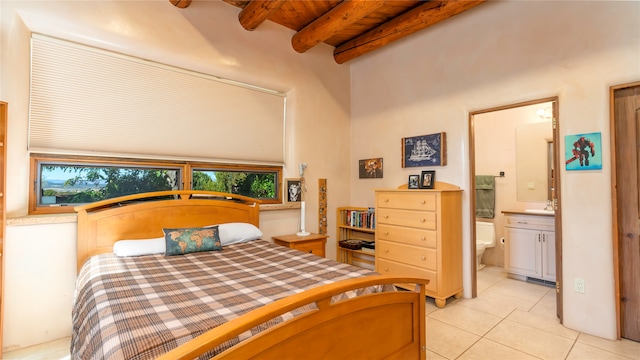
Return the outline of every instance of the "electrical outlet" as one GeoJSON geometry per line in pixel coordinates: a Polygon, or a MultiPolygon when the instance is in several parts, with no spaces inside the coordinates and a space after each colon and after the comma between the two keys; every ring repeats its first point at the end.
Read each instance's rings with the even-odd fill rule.
{"type": "Polygon", "coordinates": [[[574,289],[576,292],[581,293],[585,293],[585,280],[580,278],[575,278],[574,289]]]}

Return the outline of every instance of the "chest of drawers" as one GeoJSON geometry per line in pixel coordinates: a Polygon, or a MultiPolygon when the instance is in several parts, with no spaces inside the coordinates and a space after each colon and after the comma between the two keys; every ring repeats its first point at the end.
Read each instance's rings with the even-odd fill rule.
{"type": "MultiPolygon", "coordinates": [[[[427,295],[434,298],[437,306],[442,308],[446,303],[446,299],[452,296],[460,297],[462,293],[462,191],[458,189],[454,190],[437,190],[393,189],[393,190],[376,190],[376,204],[377,228],[375,236],[376,244],[376,251],[375,255],[376,271],[384,275],[417,277],[431,280],[426,287],[427,295]]],[[[412,289],[411,285],[398,285],[412,289]]]]}

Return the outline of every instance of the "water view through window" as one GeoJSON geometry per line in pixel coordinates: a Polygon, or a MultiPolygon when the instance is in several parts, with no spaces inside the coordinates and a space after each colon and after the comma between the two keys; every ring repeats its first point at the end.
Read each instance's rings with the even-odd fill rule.
{"type": "Polygon", "coordinates": [[[181,181],[181,169],[136,167],[121,167],[78,165],[39,164],[40,192],[37,205],[44,206],[58,206],[82,204],[127,195],[145,192],[169,190],[177,190],[181,181]]]}

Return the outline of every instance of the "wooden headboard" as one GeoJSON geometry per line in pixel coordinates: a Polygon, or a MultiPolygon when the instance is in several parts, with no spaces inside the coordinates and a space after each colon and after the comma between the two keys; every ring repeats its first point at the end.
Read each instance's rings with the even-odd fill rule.
{"type": "Polygon", "coordinates": [[[77,265],[78,271],[86,260],[93,255],[112,252],[114,243],[119,240],[131,240],[163,237],[163,228],[194,227],[234,222],[247,222],[259,227],[259,200],[239,195],[225,193],[205,191],[179,190],[136,194],[96,202],[74,208],[78,214],[77,265]]]}

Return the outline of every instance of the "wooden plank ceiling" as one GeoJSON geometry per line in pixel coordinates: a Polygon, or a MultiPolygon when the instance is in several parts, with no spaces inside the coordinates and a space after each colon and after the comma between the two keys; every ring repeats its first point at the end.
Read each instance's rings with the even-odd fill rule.
{"type": "MultiPolygon", "coordinates": [[[[487,0],[448,0],[444,1],[426,0],[266,0],[222,0],[241,9],[238,17],[240,24],[249,31],[255,30],[265,21],[271,21],[296,31],[292,39],[292,46],[296,51],[303,53],[321,42],[334,46],[334,60],[341,64],[382,47],[394,41],[426,28],[474,7],[487,0]]],[[[192,0],[170,0],[176,7],[187,8],[192,0]]]]}

